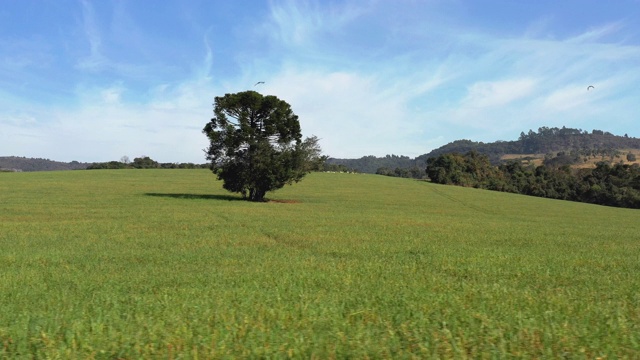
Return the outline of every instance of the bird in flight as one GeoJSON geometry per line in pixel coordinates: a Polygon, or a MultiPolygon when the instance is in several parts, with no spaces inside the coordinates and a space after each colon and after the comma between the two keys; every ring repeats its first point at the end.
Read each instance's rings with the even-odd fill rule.
{"type": "Polygon", "coordinates": [[[254,87],[260,84],[264,84],[266,82],[262,81],[257,82],[254,86],[254,87]]]}
{"type": "Polygon", "coordinates": [[[587,88],[588,92],[591,88],[592,89],[596,88],[592,85],[589,85],[587,88]]]}

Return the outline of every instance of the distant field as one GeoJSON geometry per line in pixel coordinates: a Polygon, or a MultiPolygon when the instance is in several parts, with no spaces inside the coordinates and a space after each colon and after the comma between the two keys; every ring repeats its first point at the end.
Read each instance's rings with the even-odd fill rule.
{"type": "Polygon", "coordinates": [[[543,164],[545,154],[506,154],[501,157],[501,160],[521,160],[526,165],[530,165],[539,166],[543,164]]]}
{"type": "MultiPolygon", "coordinates": [[[[603,161],[608,161],[612,163],[621,163],[630,165],[635,164],[640,164],[640,149],[621,149],[619,156],[612,158],[608,156],[591,156],[587,157],[585,162],[571,166],[575,168],[595,168],[597,163],[603,161]],[[625,158],[629,152],[635,155],[637,159],[636,161],[629,161],[625,158]]],[[[546,154],[506,154],[501,157],[502,160],[524,159],[526,165],[531,164],[535,166],[541,166],[546,154]]]]}
{"type": "Polygon", "coordinates": [[[200,358],[258,357],[335,358],[640,358],[640,211],[560,201],[372,175],[312,173],[300,183],[268,195],[276,202],[252,204],[224,191],[208,170],[99,170],[0,174],[0,358],[200,358]]]}

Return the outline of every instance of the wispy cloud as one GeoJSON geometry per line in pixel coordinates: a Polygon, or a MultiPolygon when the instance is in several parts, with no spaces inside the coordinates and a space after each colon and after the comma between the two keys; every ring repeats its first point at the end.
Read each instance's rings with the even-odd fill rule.
{"type": "Polygon", "coordinates": [[[543,104],[544,110],[550,113],[557,113],[575,109],[589,102],[591,98],[586,94],[586,90],[584,86],[577,86],[574,85],[556,90],[544,99],[543,104]]]}
{"type": "Polygon", "coordinates": [[[474,107],[481,107],[504,106],[514,101],[532,94],[536,83],[534,79],[527,78],[523,79],[513,79],[501,81],[485,82],[478,82],[469,86],[467,96],[462,102],[463,106],[474,107]]]}
{"type": "Polygon", "coordinates": [[[620,32],[623,28],[623,24],[619,20],[619,22],[610,23],[592,28],[574,37],[568,39],[567,43],[587,44],[597,42],[604,39],[607,36],[616,34],[620,32]]]}
{"type": "Polygon", "coordinates": [[[107,60],[102,53],[101,49],[102,43],[102,39],[92,3],[86,0],[81,0],[82,8],[84,34],[89,46],[89,54],[78,61],[77,65],[79,68],[93,71],[100,70],[107,64],[107,60]]]}
{"type": "Polygon", "coordinates": [[[308,46],[318,41],[320,36],[324,34],[340,32],[342,28],[367,11],[368,7],[367,3],[348,3],[339,5],[335,3],[323,3],[315,1],[304,1],[284,0],[284,1],[270,1],[270,18],[265,24],[265,28],[272,30],[271,35],[275,37],[277,41],[286,46],[308,46]]]}

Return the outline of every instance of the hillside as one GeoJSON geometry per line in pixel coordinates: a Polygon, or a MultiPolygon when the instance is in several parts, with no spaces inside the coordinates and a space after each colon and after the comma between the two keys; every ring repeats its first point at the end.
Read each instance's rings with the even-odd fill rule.
{"type": "Polygon", "coordinates": [[[540,166],[545,158],[554,157],[560,152],[571,154],[575,157],[581,156],[583,166],[574,161],[577,167],[594,167],[596,162],[603,161],[634,163],[634,161],[626,161],[625,156],[630,152],[635,154],[640,148],[640,139],[627,136],[620,136],[601,130],[593,130],[589,132],[580,129],[540,127],[537,132],[530,130],[526,133],[522,132],[517,140],[507,141],[497,141],[489,143],[479,142],[465,139],[457,140],[412,159],[406,156],[388,155],[384,157],[367,156],[357,159],[342,159],[330,158],[327,163],[342,165],[360,172],[369,173],[375,173],[382,168],[393,170],[397,168],[403,169],[418,168],[424,170],[428,158],[448,153],[458,153],[463,154],[472,150],[488,156],[493,164],[499,164],[507,160],[520,159],[540,166]]]}
{"type": "Polygon", "coordinates": [[[458,140],[445,145],[426,154],[417,157],[416,160],[422,160],[448,153],[464,153],[474,150],[489,157],[493,163],[499,163],[506,154],[548,154],[560,152],[577,152],[609,155],[624,149],[640,149],[640,139],[626,136],[619,136],[600,130],[594,130],[590,133],[581,129],[540,127],[537,133],[531,130],[527,133],[522,132],[518,140],[510,141],[498,141],[490,143],[476,142],[469,140],[458,140]]]}
{"type": "Polygon", "coordinates": [[[34,171],[46,171],[69,170],[76,170],[85,169],[91,164],[74,161],[68,163],[39,158],[31,158],[12,156],[0,157],[0,170],[21,171],[29,172],[34,171]]]}

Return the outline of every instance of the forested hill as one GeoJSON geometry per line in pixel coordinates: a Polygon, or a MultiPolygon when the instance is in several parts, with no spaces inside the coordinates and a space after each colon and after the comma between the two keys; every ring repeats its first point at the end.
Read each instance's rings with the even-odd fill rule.
{"type": "Polygon", "coordinates": [[[562,151],[568,152],[573,151],[631,149],[640,149],[640,139],[626,136],[619,136],[600,130],[594,130],[590,133],[579,129],[540,127],[537,133],[531,130],[527,133],[522,132],[518,140],[512,141],[499,141],[491,143],[476,142],[469,140],[457,140],[416,158],[416,160],[426,161],[426,159],[448,153],[464,153],[474,150],[489,157],[493,163],[497,163],[504,154],[544,154],[562,151]]]}
{"type": "Polygon", "coordinates": [[[416,165],[415,159],[412,159],[406,156],[388,155],[384,157],[378,157],[370,155],[357,159],[344,159],[328,158],[327,163],[331,165],[340,165],[349,170],[355,170],[364,173],[376,173],[377,169],[384,168],[392,169],[399,168],[410,168],[416,165]]]}
{"type": "Polygon", "coordinates": [[[39,158],[31,158],[11,156],[7,156],[3,157],[0,157],[0,170],[19,171],[45,171],[68,170],[74,170],[85,169],[91,164],[74,161],[68,163],[39,158]]]}
{"type": "Polygon", "coordinates": [[[488,156],[493,164],[498,164],[504,154],[546,154],[550,153],[594,150],[602,152],[611,150],[630,149],[640,149],[640,139],[626,136],[619,136],[600,130],[584,131],[580,129],[550,127],[540,127],[536,133],[530,129],[528,133],[522,132],[517,140],[509,141],[498,141],[490,143],[477,142],[470,140],[457,140],[413,159],[406,156],[390,155],[383,157],[367,156],[357,159],[342,159],[330,158],[327,163],[341,165],[348,168],[367,173],[379,173],[396,169],[411,169],[416,167],[424,169],[427,159],[448,153],[458,153],[463,154],[473,150],[488,156]]]}

